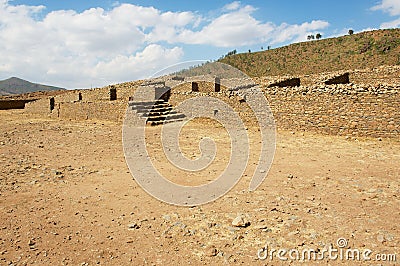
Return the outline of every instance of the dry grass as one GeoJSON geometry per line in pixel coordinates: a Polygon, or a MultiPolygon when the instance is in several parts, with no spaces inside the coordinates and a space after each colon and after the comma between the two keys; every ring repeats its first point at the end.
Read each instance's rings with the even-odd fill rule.
{"type": "Polygon", "coordinates": [[[382,65],[396,65],[400,64],[400,29],[391,29],[387,30],[377,30],[339,37],[292,44],[288,46],[261,52],[239,54],[226,57],[220,61],[231,65],[243,71],[250,76],[265,76],[290,74],[294,75],[307,74],[311,74],[348,69],[359,69],[376,67],[382,65]]]}

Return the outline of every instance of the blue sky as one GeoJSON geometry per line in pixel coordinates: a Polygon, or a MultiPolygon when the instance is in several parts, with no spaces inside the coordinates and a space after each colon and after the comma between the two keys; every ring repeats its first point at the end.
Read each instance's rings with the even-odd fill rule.
{"type": "Polygon", "coordinates": [[[0,79],[16,76],[37,82],[71,88],[86,88],[149,77],[155,72],[172,64],[190,60],[213,60],[234,49],[243,52],[250,50],[257,51],[268,46],[274,48],[295,42],[306,41],[306,35],[320,33],[325,38],[343,35],[351,28],[356,32],[375,29],[400,27],[400,0],[381,0],[321,1],[314,0],[292,1],[287,0],[209,1],[110,1],[88,1],[0,0],[0,79]]]}

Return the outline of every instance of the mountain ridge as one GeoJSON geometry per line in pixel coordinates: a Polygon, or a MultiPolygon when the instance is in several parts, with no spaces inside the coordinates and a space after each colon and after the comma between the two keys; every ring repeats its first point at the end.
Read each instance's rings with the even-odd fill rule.
{"type": "Polygon", "coordinates": [[[0,80],[0,95],[13,95],[33,92],[40,91],[48,91],[61,90],[65,90],[64,88],[47,85],[40,84],[31,82],[17,77],[11,77],[9,78],[4,80],[0,80]]]}

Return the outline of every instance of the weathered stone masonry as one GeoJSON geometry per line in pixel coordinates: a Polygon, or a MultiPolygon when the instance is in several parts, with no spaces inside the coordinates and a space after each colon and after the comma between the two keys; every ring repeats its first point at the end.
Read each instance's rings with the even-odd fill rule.
{"type": "MultiPolygon", "coordinates": [[[[332,75],[321,74],[319,79],[317,76],[304,77],[306,85],[291,87],[279,87],[270,85],[277,82],[284,82],[276,85],[285,85],[284,79],[278,77],[265,79],[261,78],[256,80],[268,100],[274,116],[278,129],[298,131],[310,131],[336,135],[382,137],[398,138],[400,131],[400,84],[398,84],[400,70],[389,70],[384,69],[385,73],[393,73],[392,78],[385,78],[386,84],[338,84],[328,85],[324,84],[328,77],[334,81],[332,75]],[[317,80],[314,84],[310,83],[311,78],[317,80]]],[[[26,111],[63,119],[100,119],[116,121],[122,121],[130,98],[142,82],[133,82],[116,85],[117,99],[110,101],[110,86],[101,89],[73,91],[62,95],[55,96],[55,109],[50,112],[49,99],[44,99],[26,104],[26,111]]],[[[184,80],[186,83],[172,89],[170,93],[169,103],[175,105],[186,99],[201,95],[216,97],[231,105],[248,124],[255,124],[254,117],[244,99],[239,96],[241,90],[250,89],[252,85],[240,85],[238,91],[231,91],[223,86],[219,86],[220,92],[215,92],[216,88],[214,82],[198,81],[198,92],[192,92],[192,83],[196,80],[184,80]]],[[[342,72],[336,76],[341,76],[338,83],[352,82],[358,72],[365,76],[367,71],[350,72],[350,81],[342,72]]],[[[182,80],[171,80],[165,82],[172,88],[170,84],[180,84],[182,80]]],[[[231,79],[231,84],[238,84],[248,82],[231,79]]],[[[303,84],[303,76],[300,83],[303,84]]]]}
{"type": "Polygon", "coordinates": [[[34,102],[31,102],[26,105],[26,112],[43,115],[53,118],[68,119],[76,120],[95,119],[115,121],[122,121],[124,117],[129,97],[133,94],[142,81],[137,81],[108,86],[104,88],[100,88],[84,90],[78,90],[68,91],[63,94],[48,98],[41,99],[34,102]]]}

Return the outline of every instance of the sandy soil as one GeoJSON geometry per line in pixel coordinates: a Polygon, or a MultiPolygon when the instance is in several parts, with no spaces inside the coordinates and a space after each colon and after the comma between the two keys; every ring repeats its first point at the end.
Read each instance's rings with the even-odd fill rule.
{"type": "MultiPolygon", "coordinates": [[[[0,192],[0,265],[174,265],[178,263],[195,265],[252,264],[258,265],[297,264],[297,260],[282,262],[275,256],[264,260],[258,259],[257,252],[267,245],[269,249],[309,249],[322,250],[332,244],[334,248],[339,237],[348,240],[347,248],[374,251],[370,257],[374,260],[376,254],[396,254],[400,261],[400,184],[400,140],[348,139],[342,137],[317,135],[309,133],[279,131],[276,154],[269,174],[258,190],[251,192],[247,190],[252,172],[255,168],[257,153],[252,155],[243,178],[228,194],[212,203],[196,207],[176,207],[161,202],[144,192],[131,176],[125,162],[122,145],[121,124],[101,121],[59,121],[28,116],[21,111],[0,111],[0,159],[1,163],[0,192]],[[240,215],[246,226],[233,226],[232,221],[240,215]]],[[[158,168],[177,183],[198,184],[210,181],[222,170],[229,154],[229,146],[224,138],[224,129],[211,124],[192,122],[182,134],[181,143],[186,154],[195,158],[198,154],[198,139],[201,134],[215,137],[222,146],[217,155],[216,163],[201,174],[188,176],[171,167],[163,157],[158,139],[159,127],[149,128],[148,149],[158,168]]],[[[257,129],[249,128],[253,150],[257,150],[257,129]]],[[[324,259],[321,264],[350,264],[344,260],[324,259]]],[[[376,261],[370,261],[365,264],[381,264],[376,261]]],[[[392,265],[396,262],[385,262],[384,265],[392,265]]]]}

